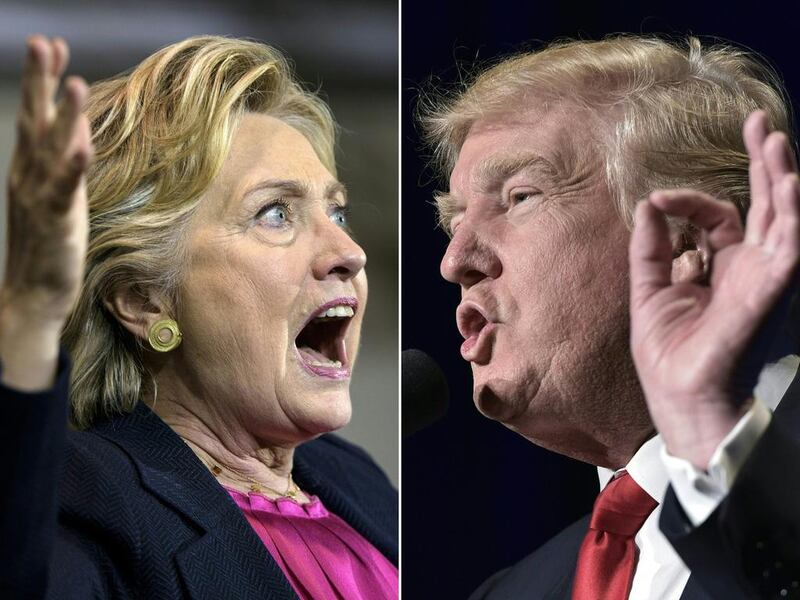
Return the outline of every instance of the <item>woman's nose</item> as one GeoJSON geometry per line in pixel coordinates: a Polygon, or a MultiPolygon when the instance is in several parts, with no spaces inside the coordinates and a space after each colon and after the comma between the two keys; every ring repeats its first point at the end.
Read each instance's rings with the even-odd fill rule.
{"type": "Polygon", "coordinates": [[[314,274],[317,279],[325,279],[333,276],[344,280],[353,278],[364,269],[366,262],[366,256],[364,251],[345,230],[328,220],[328,225],[321,232],[320,245],[321,249],[314,266],[314,274]]]}

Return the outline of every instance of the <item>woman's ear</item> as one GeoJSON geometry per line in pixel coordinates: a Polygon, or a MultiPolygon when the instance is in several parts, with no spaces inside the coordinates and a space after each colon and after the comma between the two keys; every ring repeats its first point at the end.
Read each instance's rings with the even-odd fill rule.
{"type": "Polygon", "coordinates": [[[147,340],[150,327],[157,321],[172,316],[167,313],[166,305],[161,299],[151,292],[142,290],[139,286],[125,286],[110,293],[103,301],[105,307],[116,319],[122,326],[134,335],[142,340],[147,340]]]}

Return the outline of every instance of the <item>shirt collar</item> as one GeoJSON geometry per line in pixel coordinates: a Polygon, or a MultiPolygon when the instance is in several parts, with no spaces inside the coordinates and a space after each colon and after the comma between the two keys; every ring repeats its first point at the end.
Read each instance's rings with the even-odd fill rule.
{"type": "Polygon", "coordinates": [[[668,473],[660,458],[660,453],[663,442],[660,435],[656,435],[645,442],[634,455],[626,466],[622,469],[614,470],[603,467],[598,467],[598,476],[601,490],[607,485],[612,478],[623,471],[627,471],[635,482],[651,497],[660,502],[663,498],[669,483],[668,473]]]}

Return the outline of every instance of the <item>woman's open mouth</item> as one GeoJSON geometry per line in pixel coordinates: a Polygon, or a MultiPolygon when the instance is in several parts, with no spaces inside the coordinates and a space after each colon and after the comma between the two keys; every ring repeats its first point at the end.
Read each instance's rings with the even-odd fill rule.
{"type": "Polygon", "coordinates": [[[311,317],[295,339],[295,344],[302,366],[313,375],[334,379],[343,379],[351,377],[345,342],[345,336],[351,320],[357,308],[357,299],[350,297],[342,297],[328,302],[317,308],[311,317]]]}

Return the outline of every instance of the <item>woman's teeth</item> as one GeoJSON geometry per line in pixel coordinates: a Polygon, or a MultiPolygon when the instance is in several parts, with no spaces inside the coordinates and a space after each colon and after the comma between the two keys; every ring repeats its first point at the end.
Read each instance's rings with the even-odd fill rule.
{"type": "Polygon", "coordinates": [[[351,317],[354,315],[354,311],[352,307],[345,305],[338,305],[329,308],[323,313],[316,317],[317,319],[328,318],[347,317],[351,317]]]}

